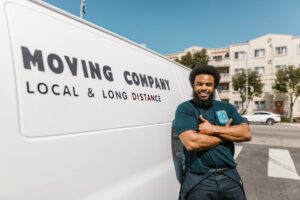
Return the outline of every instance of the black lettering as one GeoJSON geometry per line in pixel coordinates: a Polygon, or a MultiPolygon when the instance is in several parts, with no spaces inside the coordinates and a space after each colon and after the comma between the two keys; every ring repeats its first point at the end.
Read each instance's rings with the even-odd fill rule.
{"type": "Polygon", "coordinates": [[[116,93],[116,99],[122,99],[121,92],[119,91],[114,92],[116,93]]]}
{"type": "Polygon", "coordinates": [[[153,78],[150,76],[148,76],[148,79],[150,87],[152,88],[152,86],[154,82],[153,78]]]}
{"type": "Polygon", "coordinates": [[[74,96],[77,97],[80,95],[76,94],[75,87],[72,87],[73,93],[74,96]]]}
{"type": "Polygon", "coordinates": [[[111,67],[106,65],[104,66],[103,67],[103,71],[104,75],[107,80],[112,82],[113,80],[113,75],[111,71],[111,67]]]}
{"type": "Polygon", "coordinates": [[[89,78],[86,64],[85,60],[81,60],[82,65],[83,69],[84,76],[85,78],[89,78]]]}
{"type": "Polygon", "coordinates": [[[66,94],[70,96],[71,96],[71,94],[68,87],[66,85],[64,88],[63,94],[65,97],[66,94]]]}
{"type": "Polygon", "coordinates": [[[165,80],[164,79],[160,79],[160,84],[163,90],[166,90],[165,80]]]}
{"type": "Polygon", "coordinates": [[[104,90],[102,90],[102,94],[103,98],[105,98],[106,100],[107,96],[105,94],[104,90]]]}
{"type": "Polygon", "coordinates": [[[108,93],[109,98],[113,99],[114,98],[114,94],[113,91],[109,90],[108,93]]]}
{"type": "Polygon", "coordinates": [[[143,87],[145,86],[148,87],[148,84],[146,75],[139,74],[140,80],[143,87]]]}
{"type": "Polygon", "coordinates": [[[125,70],[123,74],[125,79],[125,82],[126,80],[127,84],[131,85],[134,83],[132,81],[127,78],[130,76],[130,72],[126,71],[125,70]]]}
{"type": "Polygon", "coordinates": [[[134,93],[132,93],[132,97],[134,101],[135,100],[137,99],[137,95],[134,93]]]}
{"type": "Polygon", "coordinates": [[[42,55],[42,51],[40,50],[36,50],[34,51],[34,55],[32,55],[27,47],[21,46],[21,48],[23,59],[23,64],[25,69],[31,69],[31,63],[35,66],[37,65],[39,71],[45,71],[44,66],[42,55]]]}
{"type": "Polygon", "coordinates": [[[38,92],[42,94],[47,94],[48,90],[48,86],[44,83],[39,83],[37,86],[38,92]]]}
{"type": "Polygon", "coordinates": [[[169,81],[170,80],[165,80],[168,90],[170,90],[169,81]]]}
{"type": "Polygon", "coordinates": [[[68,65],[72,75],[75,76],[77,76],[77,58],[72,58],[72,62],[68,56],[65,56],[65,59],[68,65]]]}
{"type": "Polygon", "coordinates": [[[34,91],[31,91],[29,87],[29,82],[27,80],[26,83],[27,93],[35,94],[34,93],[34,91]]]}
{"type": "Polygon", "coordinates": [[[122,92],[122,96],[124,100],[125,98],[125,101],[128,97],[126,92],[122,92]]]}
{"type": "Polygon", "coordinates": [[[49,67],[54,73],[59,74],[63,72],[64,68],[63,63],[61,59],[58,55],[54,54],[49,54],[47,59],[49,67]],[[55,60],[57,64],[57,66],[55,66],[55,65],[55,60]]]}
{"type": "Polygon", "coordinates": [[[132,79],[135,84],[135,85],[139,86],[140,83],[138,75],[134,72],[132,74],[132,79]]]}
{"type": "Polygon", "coordinates": [[[159,86],[159,82],[157,78],[155,78],[155,85],[157,89],[161,89],[160,84],[159,86]]]}
{"type": "Polygon", "coordinates": [[[100,64],[96,63],[95,64],[91,62],[89,62],[90,71],[91,75],[92,78],[95,79],[95,74],[97,77],[97,78],[101,80],[102,79],[100,70],[99,65],[100,64]]]}
{"type": "Polygon", "coordinates": [[[59,87],[59,85],[55,84],[53,85],[52,85],[51,89],[54,95],[60,95],[60,93],[55,91],[54,87],[55,89],[55,87],[59,87]]]}

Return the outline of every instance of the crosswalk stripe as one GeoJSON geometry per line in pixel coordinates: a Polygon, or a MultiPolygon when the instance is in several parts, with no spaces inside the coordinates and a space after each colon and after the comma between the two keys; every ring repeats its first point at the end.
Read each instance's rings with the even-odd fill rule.
{"type": "Polygon", "coordinates": [[[298,174],[293,161],[288,150],[280,149],[274,149],[270,148],[269,151],[268,170],[268,176],[272,177],[276,177],[283,178],[300,180],[300,178],[298,174]]]}
{"type": "Polygon", "coordinates": [[[243,146],[235,146],[235,153],[234,158],[235,160],[243,148],[243,146]]]}

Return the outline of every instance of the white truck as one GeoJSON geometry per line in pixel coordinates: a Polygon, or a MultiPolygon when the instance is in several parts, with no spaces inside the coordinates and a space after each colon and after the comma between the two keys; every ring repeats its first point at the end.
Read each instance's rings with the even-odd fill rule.
{"type": "Polygon", "coordinates": [[[180,185],[176,178],[171,142],[171,126],[177,104],[191,97],[191,90],[188,80],[189,70],[159,54],[97,26],[40,1],[24,0],[0,0],[0,51],[1,55],[0,94],[0,200],[108,200],[112,199],[133,200],[172,200],[177,199],[180,185]]]}

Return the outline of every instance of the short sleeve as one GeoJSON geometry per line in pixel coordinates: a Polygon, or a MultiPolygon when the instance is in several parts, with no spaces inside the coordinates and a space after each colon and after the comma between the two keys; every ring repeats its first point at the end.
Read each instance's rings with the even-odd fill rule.
{"type": "Polygon", "coordinates": [[[237,111],[235,107],[231,104],[228,103],[229,114],[229,118],[232,118],[232,125],[238,125],[243,123],[247,123],[247,120],[240,115],[237,111]]]}
{"type": "Polygon", "coordinates": [[[198,129],[198,125],[197,120],[195,116],[195,112],[194,108],[191,103],[185,102],[178,106],[175,115],[175,133],[178,135],[185,131],[190,130],[196,130],[198,129]]]}

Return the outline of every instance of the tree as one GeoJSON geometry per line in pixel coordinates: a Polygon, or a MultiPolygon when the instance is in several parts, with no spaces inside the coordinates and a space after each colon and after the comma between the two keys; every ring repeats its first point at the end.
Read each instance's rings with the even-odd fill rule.
{"type": "Polygon", "coordinates": [[[208,57],[206,49],[202,49],[201,51],[196,51],[193,55],[191,52],[187,52],[184,56],[181,57],[181,59],[176,59],[175,61],[180,63],[190,68],[194,68],[196,66],[203,65],[207,65],[209,61],[209,55],[208,57]]]}
{"type": "Polygon", "coordinates": [[[260,77],[257,73],[256,71],[248,70],[248,99],[246,99],[246,84],[247,76],[245,72],[244,71],[241,73],[237,74],[232,77],[233,88],[234,90],[239,92],[241,100],[242,100],[242,114],[244,114],[247,110],[249,103],[250,100],[253,100],[253,97],[256,96],[260,96],[262,92],[263,83],[261,82],[260,77]],[[245,110],[244,108],[244,104],[247,100],[247,106],[245,110]]]}
{"type": "Polygon", "coordinates": [[[290,108],[289,116],[290,122],[293,122],[292,114],[293,112],[293,107],[295,102],[300,95],[300,68],[295,68],[295,66],[291,65],[286,68],[287,69],[282,69],[277,72],[276,75],[275,84],[273,88],[278,91],[283,93],[287,93],[289,97],[289,110],[290,108]]]}

